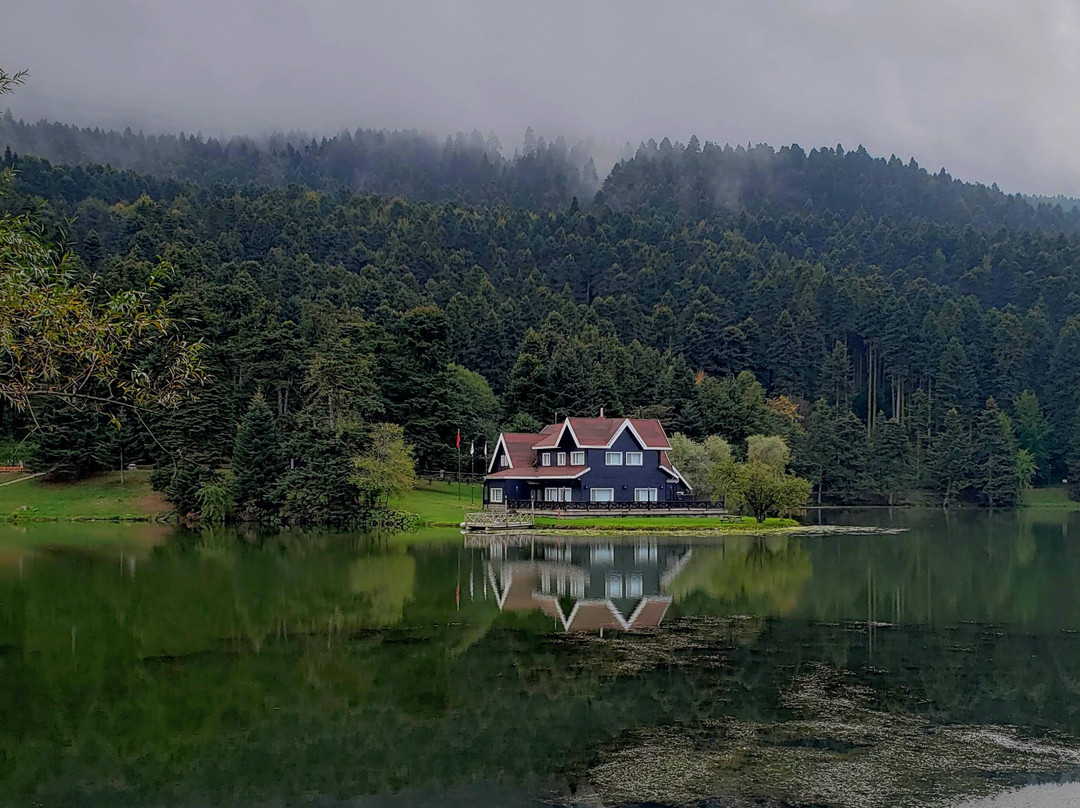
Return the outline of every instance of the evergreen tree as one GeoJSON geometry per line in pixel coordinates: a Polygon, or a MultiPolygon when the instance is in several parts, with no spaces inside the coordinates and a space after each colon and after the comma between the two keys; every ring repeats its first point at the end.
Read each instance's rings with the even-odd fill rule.
{"type": "Polygon", "coordinates": [[[852,386],[853,372],[849,353],[845,344],[838,340],[831,351],[825,355],[820,374],[819,394],[831,407],[841,410],[850,408],[852,395],[852,386]]]}
{"type": "Polygon", "coordinates": [[[955,408],[949,410],[945,417],[942,431],[938,433],[933,442],[929,463],[934,486],[941,494],[943,507],[948,508],[971,483],[973,475],[972,463],[973,459],[970,430],[959,412],[955,408]]]}
{"type": "Polygon", "coordinates": [[[268,515],[276,512],[278,505],[278,483],[284,467],[280,437],[274,416],[261,393],[257,393],[253,398],[247,412],[238,427],[232,455],[232,492],[236,507],[242,511],[254,512],[254,515],[268,515]]]}
{"type": "Polygon", "coordinates": [[[1051,426],[1044,414],[1038,398],[1032,390],[1024,390],[1013,402],[1013,422],[1019,446],[1031,453],[1036,466],[1036,478],[1049,482],[1050,473],[1050,446],[1051,426]]]}
{"type": "Polygon", "coordinates": [[[778,317],[770,343],[769,360],[772,381],[771,388],[774,393],[779,394],[799,395],[803,392],[802,385],[805,363],[800,335],[794,321],[785,308],[778,317]]]}
{"type": "Polygon", "coordinates": [[[992,396],[977,417],[973,434],[974,466],[974,487],[980,501],[990,507],[1010,507],[1020,503],[1022,492],[1017,473],[1017,445],[1009,416],[999,408],[992,396]]]}
{"type": "Polygon", "coordinates": [[[914,482],[914,473],[911,448],[904,427],[894,419],[885,419],[883,414],[879,414],[872,433],[869,458],[872,476],[878,493],[887,496],[889,505],[893,505],[896,494],[904,494],[914,482]]]}

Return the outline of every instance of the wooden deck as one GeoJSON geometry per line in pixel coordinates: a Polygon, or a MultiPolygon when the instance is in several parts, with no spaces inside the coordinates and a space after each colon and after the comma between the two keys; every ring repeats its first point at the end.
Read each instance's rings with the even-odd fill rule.
{"type": "Polygon", "coordinates": [[[523,514],[506,511],[501,512],[484,511],[466,514],[461,526],[466,532],[497,532],[530,530],[534,525],[534,519],[532,515],[523,514]]]}

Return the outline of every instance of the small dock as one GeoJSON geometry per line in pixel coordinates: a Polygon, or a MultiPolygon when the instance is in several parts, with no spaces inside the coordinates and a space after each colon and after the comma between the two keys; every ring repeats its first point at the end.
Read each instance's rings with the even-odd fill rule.
{"type": "Polygon", "coordinates": [[[513,531],[524,531],[532,529],[534,525],[534,519],[531,514],[515,513],[507,511],[498,512],[486,511],[471,513],[465,513],[465,520],[461,524],[461,528],[467,532],[483,533],[513,531]]]}

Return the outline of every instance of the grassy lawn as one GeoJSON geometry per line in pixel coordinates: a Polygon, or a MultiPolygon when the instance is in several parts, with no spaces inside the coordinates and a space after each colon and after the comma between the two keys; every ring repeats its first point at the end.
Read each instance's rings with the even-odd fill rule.
{"type": "Polygon", "coordinates": [[[791,519],[770,518],[760,524],[752,517],[724,520],[717,517],[669,516],[651,516],[605,517],[560,518],[549,517],[536,517],[535,524],[537,528],[558,530],[619,531],[698,531],[743,533],[756,530],[773,530],[797,525],[798,521],[791,519]]]}
{"type": "Polygon", "coordinates": [[[444,483],[420,481],[414,489],[400,497],[391,500],[390,506],[395,509],[418,514],[423,522],[429,526],[449,526],[458,527],[462,521],[466,512],[482,510],[482,486],[478,484],[460,484],[460,495],[457,483],[444,483]]]}
{"type": "Polygon", "coordinates": [[[1037,488],[1027,491],[1025,495],[1024,506],[1034,508],[1061,508],[1071,510],[1080,510],[1080,503],[1069,499],[1067,493],[1067,489],[1063,486],[1053,486],[1055,487],[1037,488]]]}
{"type": "MultiPolygon", "coordinates": [[[[169,504],[149,486],[150,471],[124,472],[124,483],[120,482],[120,472],[106,472],[75,483],[44,482],[39,478],[0,487],[0,519],[12,519],[18,521],[52,521],[103,519],[129,521],[144,521],[171,510],[169,504]]],[[[0,483],[19,478],[22,474],[0,474],[0,483]]]]}

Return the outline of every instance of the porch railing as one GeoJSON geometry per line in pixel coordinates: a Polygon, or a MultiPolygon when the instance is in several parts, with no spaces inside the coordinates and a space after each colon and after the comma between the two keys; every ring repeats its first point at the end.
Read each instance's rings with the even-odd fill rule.
{"type": "Polygon", "coordinates": [[[522,511],[526,510],[545,511],[593,511],[600,512],[617,510],[656,511],[722,510],[722,504],[708,501],[680,500],[649,502],[601,502],[579,501],[573,502],[559,501],[513,500],[507,500],[508,510],[522,511]]]}

